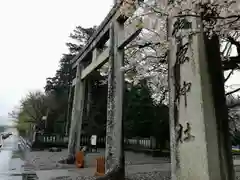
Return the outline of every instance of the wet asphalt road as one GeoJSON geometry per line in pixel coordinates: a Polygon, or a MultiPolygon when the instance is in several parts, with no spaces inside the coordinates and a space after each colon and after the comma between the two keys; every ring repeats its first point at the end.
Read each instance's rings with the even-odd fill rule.
{"type": "Polygon", "coordinates": [[[14,134],[13,135],[3,141],[3,147],[1,148],[0,155],[0,180],[23,180],[22,173],[22,166],[24,162],[23,159],[23,154],[25,146],[21,139],[18,135],[15,129],[9,129],[5,132],[11,132],[14,134]]]}

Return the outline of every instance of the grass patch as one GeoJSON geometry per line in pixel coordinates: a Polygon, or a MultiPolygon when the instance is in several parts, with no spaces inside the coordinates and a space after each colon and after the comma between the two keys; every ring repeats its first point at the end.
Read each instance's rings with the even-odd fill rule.
{"type": "Polygon", "coordinates": [[[240,155],[240,149],[232,149],[232,154],[235,155],[240,155]]]}

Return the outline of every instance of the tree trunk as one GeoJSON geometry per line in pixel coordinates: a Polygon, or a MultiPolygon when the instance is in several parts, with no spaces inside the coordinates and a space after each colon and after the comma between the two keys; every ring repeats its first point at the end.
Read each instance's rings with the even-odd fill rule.
{"type": "Polygon", "coordinates": [[[229,128],[228,112],[226,104],[226,99],[224,85],[224,77],[222,68],[222,64],[220,54],[220,45],[218,37],[214,35],[210,40],[205,34],[204,38],[206,47],[206,52],[208,64],[208,71],[210,78],[212,89],[213,101],[215,109],[216,122],[217,122],[219,149],[218,147],[221,169],[222,179],[227,180],[231,180],[235,178],[232,157],[231,146],[231,142],[229,128]]]}

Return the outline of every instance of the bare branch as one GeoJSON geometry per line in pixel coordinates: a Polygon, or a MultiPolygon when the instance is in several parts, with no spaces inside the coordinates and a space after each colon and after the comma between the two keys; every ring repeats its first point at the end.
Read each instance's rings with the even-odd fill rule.
{"type": "Polygon", "coordinates": [[[236,41],[233,37],[229,36],[228,38],[229,42],[236,46],[238,54],[239,56],[240,54],[240,42],[236,41]]]}
{"type": "Polygon", "coordinates": [[[230,73],[228,75],[224,81],[225,82],[230,78],[234,71],[234,69],[232,69],[230,73]]]}
{"type": "Polygon", "coordinates": [[[238,88],[225,94],[227,96],[239,91],[240,91],[240,88],[238,88]]]}
{"type": "Polygon", "coordinates": [[[225,61],[221,62],[223,63],[223,70],[227,70],[238,69],[240,68],[239,66],[240,62],[240,56],[233,56],[235,57],[230,57],[230,60],[229,61],[225,61]]]}

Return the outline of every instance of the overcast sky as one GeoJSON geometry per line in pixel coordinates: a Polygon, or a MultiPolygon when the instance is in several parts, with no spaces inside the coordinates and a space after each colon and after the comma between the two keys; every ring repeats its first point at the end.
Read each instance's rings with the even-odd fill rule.
{"type": "Polygon", "coordinates": [[[98,25],[104,18],[112,7],[113,0],[0,0],[0,84],[0,116],[6,116],[26,93],[31,90],[43,89],[46,78],[55,74],[61,55],[67,51],[65,43],[69,40],[68,36],[77,25],[80,25],[84,27],[90,27],[94,25],[98,25]]]}
{"type": "MultiPolygon", "coordinates": [[[[112,5],[113,0],[0,0],[0,84],[0,116],[6,116],[18,103],[21,98],[29,91],[43,89],[46,78],[54,75],[61,55],[67,51],[65,43],[69,40],[68,36],[77,25],[80,25],[84,27],[91,27],[100,23],[108,13],[112,5]]],[[[236,76],[229,82],[234,84],[238,83],[236,76]]]]}

